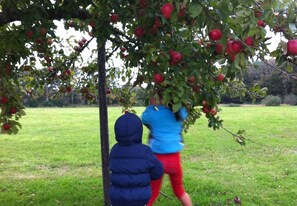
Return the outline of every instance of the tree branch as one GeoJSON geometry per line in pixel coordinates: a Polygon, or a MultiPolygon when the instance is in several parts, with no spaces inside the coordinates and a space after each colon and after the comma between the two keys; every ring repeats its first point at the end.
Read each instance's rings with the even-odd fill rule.
{"type": "MultiPolygon", "coordinates": [[[[55,8],[47,9],[46,12],[42,12],[46,17],[47,19],[52,20],[60,20],[64,18],[76,18],[84,20],[90,18],[91,16],[87,11],[78,7],[78,8],[73,10],[69,15],[69,10],[64,9],[64,7],[57,7],[59,8],[55,8]]],[[[0,27],[12,22],[22,20],[20,19],[24,16],[30,16],[32,12],[36,7],[37,6],[33,5],[29,7],[21,10],[16,8],[15,9],[5,10],[1,12],[0,13],[0,27]]]]}
{"type": "MultiPolygon", "coordinates": [[[[237,94],[238,93],[246,89],[245,87],[239,87],[235,86],[230,83],[227,83],[229,87],[235,90],[236,90],[237,94]]],[[[251,97],[255,96],[257,98],[262,98],[262,96],[255,92],[253,92],[246,90],[245,93],[246,93],[251,97]]]]}
{"type": "Polygon", "coordinates": [[[238,133],[236,134],[224,127],[222,126],[224,125],[220,124],[220,127],[233,136],[233,137],[240,145],[244,146],[245,144],[245,139],[244,135],[245,131],[243,130],[238,131],[238,133]]]}
{"type": "Polygon", "coordinates": [[[265,64],[269,66],[273,69],[278,71],[288,77],[293,79],[297,80],[297,76],[294,76],[294,74],[290,74],[275,66],[270,64],[268,61],[263,58],[260,58],[265,64]]]}

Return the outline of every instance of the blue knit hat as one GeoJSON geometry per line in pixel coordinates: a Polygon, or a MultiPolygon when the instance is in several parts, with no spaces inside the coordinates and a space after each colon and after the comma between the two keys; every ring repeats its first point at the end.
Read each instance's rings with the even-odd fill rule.
{"type": "Polygon", "coordinates": [[[117,140],[119,144],[124,145],[131,145],[139,143],[143,142],[142,141],[142,137],[143,129],[142,122],[138,116],[132,113],[125,113],[125,114],[118,118],[115,123],[114,128],[115,135],[117,140]]]}

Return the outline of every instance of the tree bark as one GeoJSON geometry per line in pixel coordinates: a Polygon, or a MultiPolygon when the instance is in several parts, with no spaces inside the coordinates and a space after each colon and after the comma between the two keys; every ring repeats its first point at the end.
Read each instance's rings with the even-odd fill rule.
{"type": "Polygon", "coordinates": [[[109,171],[108,167],[109,157],[109,144],[108,123],[107,101],[106,94],[106,69],[105,65],[106,61],[106,56],[105,43],[100,46],[98,44],[98,62],[99,78],[98,76],[99,84],[99,109],[100,127],[100,131],[101,151],[102,165],[103,185],[104,201],[105,205],[110,205],[109,195],[108,193],[110,181],[109,178],[109,171]]]}

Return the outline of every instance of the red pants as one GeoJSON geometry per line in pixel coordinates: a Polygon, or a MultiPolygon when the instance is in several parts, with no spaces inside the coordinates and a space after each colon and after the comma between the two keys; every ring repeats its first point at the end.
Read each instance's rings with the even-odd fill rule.
{"type": "MultiPolygon", "coordinates": [[[[162,162],[164,169],[164,173],[169,175],[172,188],[176,197],[180,199],[185,193],[185,191],[183,185],[183,176],[180,157],[180,153],[175,153],[171,154],[155,154],[158,159],[162,162]]],[[[163,176],[160,179],[151,181],[152,192],[152,196],[150,200],[149,201],[148,206],[152,206],[154,202],[157,198],[160,193],[160,190],[162,182],[163,176]]]]}

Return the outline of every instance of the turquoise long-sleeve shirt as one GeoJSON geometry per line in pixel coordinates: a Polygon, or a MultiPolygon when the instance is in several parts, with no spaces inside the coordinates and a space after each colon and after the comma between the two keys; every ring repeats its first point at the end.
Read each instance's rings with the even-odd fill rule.
{"type": "Polygon", "coordinates": [[[174,153],[178,152],[183,149],[184,145],[182,141],[182,122],[186,118],[188,114],[185,108],[183,106],[179,111],[179,115],[180,113],[181,120],[176,120],[175,116],[171,109],[162,105],[153,106],[155,105],[149,105],[145,110],[142,115],[142,120],[143,124],[149,127],[151,132],[151,137],[149,144],[151,148],[154,153],[163,154],[167,154],[174,153]]]}

